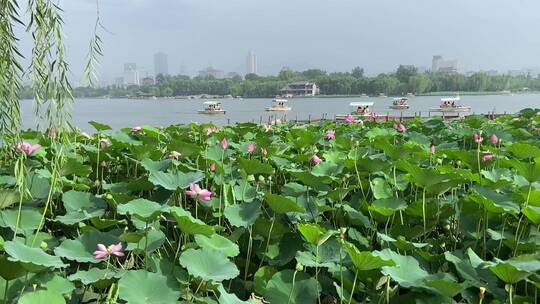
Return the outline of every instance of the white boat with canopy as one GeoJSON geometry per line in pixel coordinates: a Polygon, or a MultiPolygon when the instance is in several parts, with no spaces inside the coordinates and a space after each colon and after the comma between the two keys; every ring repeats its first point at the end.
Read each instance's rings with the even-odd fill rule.
{"type": "Polygon", "coordinates": [[[455,113],[468,112],[471,110],[471,106],[464,106],[459,104],[460,100],[459,96],[456,97],[449,97],[443,98],[442,97],[440,106],[437,108],[432,108],[431,107],[430,112],[455,113]]]}
{"type": "Polygon", "coordinates": [[[370,117],[376,115],[372,112],[374,104],[373,102],[367,102],[361,101],[363,102],[351,102],[349,105],[351,109],[349,113],[344,115],[336,115],[336,119],[341,120],[345,120],[349,118],[349,117],[353,117],[357,119],[361,118],[370,117]]]}
{"type": "Polygon", "coordinates": [[[351,109],[351,113],[349,114],[356,115],[363,115],[370,114],[372,111],[374,104],[373,102],[351,102],[350,105],[351,109]]]}
{"type": "Polygon", "coordinates": [[[288,100],[286,99],[274,99],[271,106],[266,108],[266,111],[290,111],[291,109],[290,105],[289,107],[288,104],[288,100]]]}
{"type": "Polygon", "coordinates": [[[391,106],[389,106],[390,109],[394,109],[398,110],[403,109],[409,109],[410,107],[408,103],[409,99],[405,97],[400,97],[402,98],[394,98],[393,102],[391,106]]]}
{"type": "Polygon", "coordinates": [[[226,112],[222,107],[221,103],[216,101],[208,101],[203,103],[204,107],[204,109],[197,112],[200,114],[226,114],[226,112]]]}

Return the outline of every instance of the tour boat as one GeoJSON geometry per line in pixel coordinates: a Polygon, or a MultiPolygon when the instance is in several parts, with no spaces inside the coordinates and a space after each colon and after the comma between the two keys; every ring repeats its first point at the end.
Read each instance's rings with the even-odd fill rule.
{"type": "Polygon", "coordinates": [[[291,109],[292,108],[287,105],[288,101],[289,100],[283,99],[274,99],[271,106],[266,108],[266,111],[290,111],[291,109]]]}
{"type": "Polygon", "coordinates": [[[372,102],[351,102],[349,106],[351,107],[351,111],[349,114],[343,115],[336,115],[336,118],[342,120],[346,119],[351,116],[355,118],[373,117],[375,115],[372,111],[374,103],[372,102]]]}
{"type": "Polygon", "coordinates": [[[394,98],[393,102],[391,106],[389,106],[390,109],[394,109],[398,110],[403,109],[409,109],[410,107],[408,103],[409,98],[403,97],[401,98],[394,98]]]}
{"type": "Polygon", "coordinates": [[[446,113],[448,112],[453,113],[468,112],[472,109],[471,108],[470,106],[464,106],[459,104],[460,98],[461,97],[451,97],[449,98],[442,98],[441,101],[439,108],[432,108],[431,107],[430,112],[441,112],[446,113]]]}
{"type": "Polygon", "coordinates": [[[350,114],[354,115],[358,115],[365,116],[371,113],[374,103],[372,102],[351,102],[350,105],[351,109],[351,113],[350,114]]]}
{"type": "Polygon", "coordinates": [[[223,110],[220,102],[212,101],[208,101],[203,103],[204,107],[204,109],[197,112],[200,114],[225,114],[226,112],[227,111],[223,110]]]}

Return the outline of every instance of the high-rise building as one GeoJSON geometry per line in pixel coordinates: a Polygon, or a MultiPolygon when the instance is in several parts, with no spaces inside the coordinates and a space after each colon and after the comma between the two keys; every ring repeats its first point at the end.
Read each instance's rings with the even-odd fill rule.
{"type": "Polygon", "coordinates": [[[136,63],[125,63],[124,66],[124,84],[127,85],[139,85],[140,83],[139,74],[136,63]]]}
{"type": "Polygon", "coordinates": [[[435,73],[438,72],[440,66],[440,62],[444,60],[443,59],[442,56],[438,55],[434,55],[432,61],[432,65],[431,72],[435,73]]]}
{"type": "Polygon", "coordinates": [[[438,55],[434,55],[432,61],[432,65],[431,72],[436,73],[448,73],[453,74],[458,73],[458,60],[444,60],[442,56],[438,55]]]}
{"type": "Polygon", "coordinates": [[[246,64],[246,74],[256,74],[258,73],[257,66],[257,59],[256,55],[252,52],[250,52],[247,57],[246,64]]]}
{"type": "Polygon", "coordinates": [[[155,75],[167,75],[169,74],[168,63],[168,55],[164,53],[160,52],[154,55],[154,67],[155,75]]]}

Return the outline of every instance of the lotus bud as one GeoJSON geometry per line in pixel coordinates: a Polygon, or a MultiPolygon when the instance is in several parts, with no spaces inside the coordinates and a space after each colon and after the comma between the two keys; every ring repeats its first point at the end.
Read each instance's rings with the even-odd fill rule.
{"type": "Polygon", "coordinates": [[[271,175],[268,177],[269,182],[270,181],[274,180],[273,179],[271,175]]]}
{"type": "Polygon", "coordinates": [[[486,288],[484,287],[480,287],[479,290],[479,299],[482,300],[483,300],[485,296],[486,288]]]}
{"type": "Polygon", "coordinates": [[[251,174],[252,175],[248,175],[247,180],[250,181],[255,181],[255,176],[251,174]]]}
{"type": "Polygon", "coordinates": [[[445,226],[444,224],[444,229],[448,231],[452,228],[449,226],[451,225],[447,224],[445,226]]]}
{"type": "Polygon", "coordinates": [[[113,199],[113,196],[109,193],[107,193],[105,197],[106,199],[111,200],[113,199]]]}
{"type": "Polygon", "coordinates": [[[462,163],[461,160],[457,160],[456,163],[457,166],[460,167],[462,163]]]}
{"type": "Polygon", "coordinates": [[[300,263],[297,263],[296,266],[296,271],[300,271],[300,272],[304,270],[304,266],[300,263]]]}

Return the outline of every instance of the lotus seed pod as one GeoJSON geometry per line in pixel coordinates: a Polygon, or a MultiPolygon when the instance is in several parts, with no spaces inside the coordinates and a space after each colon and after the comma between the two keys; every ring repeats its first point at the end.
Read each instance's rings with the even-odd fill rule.
{"type": "Polygon", "coordinates": [[[436,162],[437,162],[438,165],[442,165],[443,163],[443,159],[439,158],[438,158],[436,162]]]}
{"type": "Polygon", "coordinates": [[[255,176],[253,175],[248,175],[247,180],[250,181],[255,181],[255,176]]]}
{"type": "Polygon", "coordinates": [[[40,247],[40,248],[45,249],[49,248],[48,247],[48,244],[46,242],[42,241],[41,240],[40,247]]]}
{"type": "Polygon", "coordinates": [[[304,266],[300,263],[297,263],[296,266],[296,270],[298,271],[302,271],[304,270],[304,266]]]}
{"type": "Polygon", "coordinates": [[[259,178],[259,182],[265,182],[265,177],[263,175],[259,175],[258,180],[259,178]]]}
{"type": "Polygon", "coordinates": [[[268,177],[269,182],[270,181],[274,180],[273,179],[271,175],[269,176],[268,177]]]}

